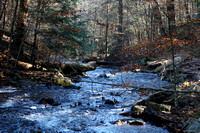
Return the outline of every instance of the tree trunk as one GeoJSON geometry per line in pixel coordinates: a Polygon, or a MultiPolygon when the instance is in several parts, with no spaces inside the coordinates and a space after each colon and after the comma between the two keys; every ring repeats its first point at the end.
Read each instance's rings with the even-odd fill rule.
{"type": "MultiPolygon", "coordinates": [[[[11,33],[9,42],[8,47],[8,51],[9,49],[7,56],[7,65],[8,65],[10,57],[11,51],[11,44],[13,40],[14,29],[14,25],[16,20],[16,16],[18,7],[18,0],[16,0],[16,4],[13,16],[11,27],[11,32],[9,33],[11,33]]],[[[6,70],[7,68],[9,66],[6,66],[6,70]]]]}
{"type": "Polygon", "coordinates": [[[169,33],[172,34],[176,34],[176,28],[175,15],[175,11],[174,0],[167,0],[167,5],[168,19],[170,25],[169,26],[169,33]]]}
{"type": "Polygon", "coordinates": [[[197,14],[198,14],[197,18],[200,18],[200,1],[198,0],[197,1],[197,14]]]}
{"type": "MultiPolygon", "coordinates": [[[[27,17],[26,19],[28,11],[29,0],[20,0],[19,10],[18,14],[17,23],[15,31],[16,32],[14,40],[14,44],[12,48],[11,48],[13,53],[10,53],[15,57],[17,56],[17,52],[22,42],[22,40],[24,37],[26,27],[27,17]]],[[[23,48],[22,46],[21,54],[23,54],[23,48]]]]}
{"type": "Polygon", "coordinates": [[[191,21],[191,17],[188,10],[188,0],[184,0],[184,4],[185,8],[187,21],[191,21]]]}
{"type": "MultiPolygon", "coordinates": [[[[0,19],[1,20],[3,16],[3,20],[1,21],[3,21],[2,30],[4,30],[5,24],[5,20],[6,10],[5,12],[6,8],[7,0],[5,0],[3,5],[3,9],[1,9],[0,19]]],[[[2,39],[3,34],[1,32],[0,34],[0,42],[2,39]]],[[[1,4],[1,8],[2,8],[2,2],[1,4]]]]}
{"type": "Polygon", "coordinates": [[[31,59],[31,63],[32,61],[33,68],[35,68],[36,55],[36,51],[38,50],[37,44],[37,40],[38,28],[40,23],[39,22],[39,14],[41,2],[42,1],[38,0],[38,5],[37,9],[38,13],[37,11],[37,16],[35,26],[35,28],[34,33],[35,31],[34,36],[34,40],[32,48],[31,59]]]}
{"type": "Polygon", "coordinates": [[[123,48],[123,0],[119,0],[119,6],[118,10],[119,20],[119,25],[118,29],[119,39],[118,37],[119,50],[122,50],[123,48]]]}
{"type": "Polygon", "coordinates": [[[106,9],[106,27],[105,40],[105,44],[106,42],[105,47],[105,60],[107,60],[108,52],[108,26],[109,28],[108,20],[108,16],[109,10],[108,12],[109,8],[108,4],[107,2],[106,9]]]}
{"type": "Polygon", "coordinates": [[[153,1],[157,4],[153,7],[154,19],[155,23],[157,23],[161,34],[161,36],[166,36],[166,34],[165,29],[163,25],[161,13],[159,9],[159,5],[156,0],[153,1]]]}

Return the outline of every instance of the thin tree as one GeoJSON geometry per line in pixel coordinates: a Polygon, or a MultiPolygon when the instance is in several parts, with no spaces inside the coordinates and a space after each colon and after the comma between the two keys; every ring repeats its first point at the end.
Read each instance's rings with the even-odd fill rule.
{"type": "Polygon", "coordinates": [[[106,42],[105,47],[105,58],[107,61],[108,51],[108,31],[109,23],[108,22],[109,18],[108,20],[109,14],[109,5],[108,0],[107,0],[106,7],[106,27],[105,40],[105,44],[106,42]]]}
{"type": "MultiPolygon", "coordinates": [[[[18,53],[15,51],[19,51],[15,49],[19,49],[20,46],[25,35],[24,35],[27,23],[26,20],[27,22],[27,18],[25,17],[27,17],[29,2],[29,0],[20,0],[19,10],[18,14],[17,23],[16,27],[15,32],[16,33],[14,39],[14,43],[13,47],[10,48],[14,49],[12,51],[13,56],[15,56],[16,57],[18,53]]],[[[23,54],[23,49],[22,47],[21,54],[23,54]]]]}
{"type": "Polygon", "coordinates": [[[14,25],[16,20],[16,16],[18,7],[18,0],[16,0],[15,11],[14,9],[13,17],[12,21],[10,35],[11,33],[9,42],[8,47],[7,60],[7,64],[6,69],[7,69],[10,57],[11,52],[10,47],[11,49],[11,44],[13,40],[14,29],[14,25]]]}

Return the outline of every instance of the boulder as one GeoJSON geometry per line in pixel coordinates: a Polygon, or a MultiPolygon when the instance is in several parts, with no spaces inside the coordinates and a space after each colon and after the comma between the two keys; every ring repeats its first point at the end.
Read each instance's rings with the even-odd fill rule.
{"type": "Polygon", "coordinates": [[[142,126],[146,124],[144,121],[140,120],[129,120],[128,123],[130,125],[135,125],[142,126]]]}
{"type": "Polygon", "coordinates": [[[120,119],[122,120],[118,120],[115,122],[113,123],[118,125],[122,124],[126,124],[138,126],[142,126],[146,124],[145,122],[141,120],[127,119],[120,119]]]}
{"type": "Polygon", "coordinates": [[[38,104],[49,104],[55,106],[57,106],[61,104],[55,102],[53,98],[45,98],[43,97],[39,102],[38,104]]]}
{"type": "Polygon", "coordinates": [[[113,101],[108,99],[108,100],[105,101],[105,104],[114,105],[116,103],[113,101]]]}
{"type": "Polygon", "coordinates": [[[153,109],[153,110],[162,112],[165,111],[169,112],[171,110],[171,106],[170,105],[160,104],[153,102],[146,102],[147,106],[153,109]]]}
{"type": "Polygon", "coordinates": [[[71,86],[72,84],[72,82],[70,78],[66,77],[56,77],[58,78],[54,78],[54,83],[59,85],[66,86],[71,86]]]}
{"type": "Polygon", "coordinates": [[[145,108],[147,108],[145,106],[137,105],[133,106],[131,109],[131,113],[135,115],[139,115],[143,113],[145,108]]]}
{"type": "Polygon", "coordinates": [[[105,74],[101,74],[97,77],[102,78],[110,78],[105,74]]]}

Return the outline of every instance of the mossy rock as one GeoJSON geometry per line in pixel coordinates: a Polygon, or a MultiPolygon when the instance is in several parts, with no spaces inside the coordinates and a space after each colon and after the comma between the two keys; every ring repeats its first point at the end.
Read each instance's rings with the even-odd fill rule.
{"type": "Polygon", "coordinates": [[[130,120],[126,122],[130,125],[136,125],[140,126],[145,125],[145,122],[141,120],[130,120]]]}
{"type": "Polygon", "coordinates": [[[137,105],[133,106],[131,109],[132,113],[137,114],[142,114],[143,113],[145,108],[147,108],[145,106],[137,105]]]}
{"type": "Polygon", "coordinates": [[[72,82],[70,78],[66,77],[57,77],[59,78],[54,78],[54,83],[55,83],[59,85],[66,86],[71,86],[72,84],[72,82]]]}
{"type": "Polygon", "coordinates": [[[122,119],[115,122],[115,124],[116,124],[120,122],[126,123],[130,125],[132,125],[141,126],[147,124],[145,122],[141,120],[127,119],[122,119]]]}
{"type": "Polygon", "coordinates": [[[171,110],[171,106],[170,105],[160,104],[153,102],[149,102],[145,103],[148,104],[146,105],[156,111],[170,111],[171,110]]]}

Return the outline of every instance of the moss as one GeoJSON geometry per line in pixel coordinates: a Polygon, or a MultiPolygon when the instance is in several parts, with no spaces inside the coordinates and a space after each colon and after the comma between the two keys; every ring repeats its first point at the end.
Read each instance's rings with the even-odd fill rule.
{"type": "Polygon", "coordinates": [[[142,106],[136,105],[132,107],[131,110],[133,112],[138,114],[139,112],[139,114],[143,112],[145,108],[144,106],[142,106]]]}
{"type": "Polygon", "coordinates": [[[63,77],[59,78],[55,78],[54,80],[54,84],[55,83],[59,85],[66,86],[71,86],[72,84],[71,79],[67,77],[61,78],[63,77]]]}
{"type": "Polygon", "coordinates": [[[158,104],[154,102],[147,102],[147,106],[151,108],[156,111],[170,111],[171,110],[171,106],[169,105],[162,104],[158,104]]]}

